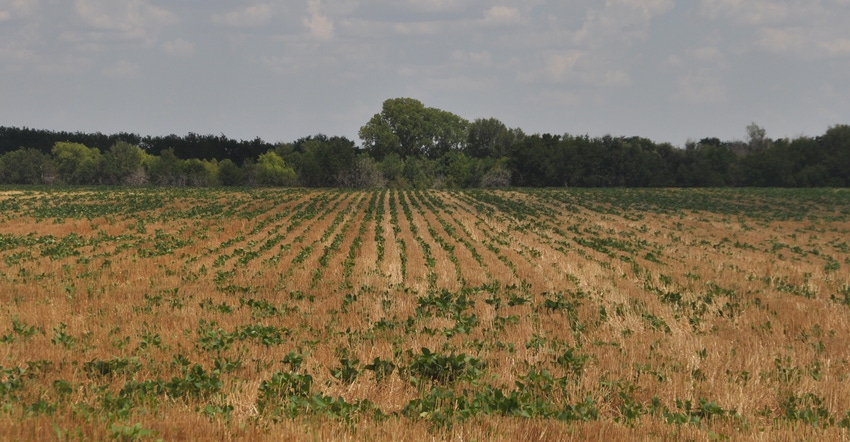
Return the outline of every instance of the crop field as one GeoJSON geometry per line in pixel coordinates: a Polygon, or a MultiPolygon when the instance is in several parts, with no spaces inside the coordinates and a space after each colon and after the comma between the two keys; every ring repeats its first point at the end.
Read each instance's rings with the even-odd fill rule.
{"type": "Polygon", "coordinates": [[[741,440],[841,440],[850,436],[850,190],[591,189],[446,191],[259,189],[4,188],[0,198],[0,439],[23,440],[331,440],[741,440]]]}

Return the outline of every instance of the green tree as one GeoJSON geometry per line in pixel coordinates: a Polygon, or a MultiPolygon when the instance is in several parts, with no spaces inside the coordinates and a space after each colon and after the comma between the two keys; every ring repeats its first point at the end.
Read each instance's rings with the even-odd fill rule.
{"type": "Polygon", "coordinates": [[[60,180],[68,184],[93,184],[99,181],[102,158],[100,151],[96,148],[89,148],[81,143],[60,142],[56,142],[52,150],[52,154],[60,180]]]}
{"type": "Polygon", "coordinates": [[[850,125],[836,125],[830,127],[821,138],[821,142],[828,156],[827,162],[827,166],[830,172],[830,176],[828,184],[832,186],[846,186],[850,185],[850,125]]]}
{"type": "Polygon", "coordinates": [[[425,158],[412,157],[405,160],[403,172],[403,177],[409,186],[417,189],[428,188],[434,184],[436,176],[436,162],[425,158]]]}
{"type": "Polygon", "coordinates": [[[372,158],[365,154],[361,154],[355,158],[350,166],[339,172],[336,181],[339,186],[347,188],[379,188],[385,186],[385,181],[381,172],[377,164],[372,158]]]}
{"type": "Polygon", "coordinates": [[[770,139],[766,138],[766,130],[758,125],[754,122],[746,127],[747,137],[747,143],[749,152],[762,152],[770,147],[771,142],[770,139]]]}
{"type": "Polygon", "coordinates": [[[8,152],[0,157],[0,183],[5,184],[51,184],[55,178],[55,169],[50,156],[38,150],[30,148],[26,148],[8,152]]]}
{"type": "Polygon", "coordinates": [[[215,160],[211,161],[201,160],[196,158],[192,158],[183,161],[181,167],[186,180],[186,186],[203,187],[214,185],[218,174],[218,166],[215,160]]]}
{"type": "Polygon", "coordinates": [[[140,169],[143,171],[143,160],[146,154],[143,150],[138,147],[122,141],[119,141],[111,146],[109,150],[103,157],[102,179],[106,182],[112,184],[126,184],[134,175],[139,173],[140,169]]]}
{"type": "Polygon", "coordinates": [[[488,157],[499,158],[506,156],[510,151],[511,147],[517,138],[517,133],[508,129],[500,120],[493,118],[487,119],[477,119],[473,122],[469,124],[468,133],[465,149],[465,153],[471,157],[480,158],[488,157]]]}
{"type": "Polygon", "coordinates": [[[365,148],[374,159],[381,161],[387,154],[396,153],[402,158],[425,156],[434,160],[451,150],[461,148],[466,141],[468,122],[464,119],[449,112],[433,108],[427,108],[418,100],[410,98],[395,98],[384,101],[381,113],[374,115],[367,124],[360,128],[359,134],[365,148]]]}
{"type": "Polygon", "coordinates": [[[287,166],[284,160],[277,154],[273,151],[269,151],[259,156],[256,166],[257,170],[257,180],[259,185],[270,186],[290,186],[295,184],[296,180],[296,173],[291,167],[287,166]]]}
{"type": "Polygon", "coordinates": [[[405,166],[404,161],[397,153],[393,152],[385,156],[383,160],[379,163],[379,167],[388,185],[392,187],[406,187],[407,185],[403,175],[405,166]]]}
{"type": "Polygon", "coordinates": [[[150,179],[153,184],[164,186],[183,186],[187,185],[187,178],[183,170],[183,161],[176,157],[173,150],[169,148],[160,152],[159,156],[148,156],[143,159],[143,163],[150,179]]]}
{"type": "Polygon", "coordinates": [[[480,184],[481,187],[506,187],[511,185],[511,171],[507,163],[509,158],[505,157],[496,161],[484,174],[481,179],[480,184]]]}
{"type": "Polygon", "coordinates": [[[218,182],[224,186],[240,186],[244,184],[244,173],[231,159],[225,159],[218,163],[218,182]]]}
{"type": "Polygon", "coordinates": [[[339,185],[339,179],[347,169],[353,167],[357,154],[357,149],[354,142],[344,137],[328,137],[322,134],[302,138],[292,143],[281,144],[275,147],[275,151],[281,158],[295,170],[300,184],[308,187],[333,187],[339,185]]]}
{"type": "Polygon", "coordinates": [[[474,171],[475,166],[474,161],[461,152],[453,151],[443,156],[445,176],[445,185],[448,187],[458,187],[462,188],[471,187],[479,183],[475,176],[474,171]]]}

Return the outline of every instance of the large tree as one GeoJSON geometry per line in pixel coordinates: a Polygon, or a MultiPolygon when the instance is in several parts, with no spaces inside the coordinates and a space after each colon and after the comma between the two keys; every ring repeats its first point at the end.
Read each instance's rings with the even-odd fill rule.
{"type": "Polygon", "coordinates": [[[102,172],[102,177],[105,182],[112,184],[124,184],[132,176],[137,175],[143,170],[142,165],[146,155],[143,150],[138,147],[122,141],[116,143],[104,154],[102,172]]]}
{"type": "Polygon", "coordinates": [[[521,138],[521,131],[513,131],[509,129],[499,120],[495,118],[490,118],[486,119],[477,119],[469,124],[467,140],[465,148],[466,154],[472,157],[481,158],[487,157],[500,158],[507,156],[509,154],[511,147],[517,139],[521,138]]]}
{"type": "Polygon", "coordinates": [[[53,163],[49,155],[33,148],[27,148],[8,152],[0,156],[0,184],[48,184],[52,183],[55,177],[55,173],[53,163]]]}
{"type": "Polygon", "coordinates": [[[56,142],[53,148],[52,152],[59,176],[62,181],[68,184],[94,184],[100,181],[100,172],[102,157],[100,151],[96,148],[90,148],[80,143],[62,142],[56,142]]]}
{"type": "Polygon", "coordinates": [[[395,98],[384,101],[381,113],[374,115],[367,124],[360,128],[359,135],[363,142],[363,146],[374,159],[381,160],[390,153],[395,153],[404,158],[422,156],[435,159],[452,150],[461,148],[465,143],[467,136],[468,121],[452,113],[434,108],[427,108],[418,100],[410,98],[395,98]]]}

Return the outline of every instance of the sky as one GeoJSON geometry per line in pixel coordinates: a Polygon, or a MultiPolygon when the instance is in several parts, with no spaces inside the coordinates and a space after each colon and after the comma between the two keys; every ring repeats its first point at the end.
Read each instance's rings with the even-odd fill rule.
{"type": "Polygon", "coordinates": [[[850,0],[508,0],[494,1],[472,0],[0,0],[0,126],[103,133],[130,132],[145,135],[223,134],[231,138],[286,142],[318,133],[345,136],[359,143],[358,131],[388,98],[409,97],[467,119],[496,118],[527,133],[638,136],[679,146],[708,136],[732,141],[746,139],[745,127],[754,122],[766,130],[768,138],[818,136],[831,126],[850,122],[850,0]]]}

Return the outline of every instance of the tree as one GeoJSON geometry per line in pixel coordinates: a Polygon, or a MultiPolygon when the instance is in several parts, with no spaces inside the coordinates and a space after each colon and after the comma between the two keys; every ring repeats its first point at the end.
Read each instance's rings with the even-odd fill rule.
{"type": "Polygon", "coordinates": [[[218,181],[223,186],[239,186],[244,184],[244,175],[242,170],[230,159],[226,159],[218,163],[218,181]]]}
{"type": "Polygon", "coordinates": [[[81,143],[60,142],[56,142],[52,150],[52,153],[59,177],[62,181],[68,184],[93,184],[99,181],[100,170],[102,158],[100,151],[96,148],[89,148],[81,143]]]}
{"type": "Polygon", "coordinates": [[[203,187],[215,185],[218,174],[218,165],[216,160],[208,161],[195,158],[183,160],[181,168],[186,179],[186,185],[196,187],[203,187]]]}
{"type": "Polygon", "coordinates": [[[347,188],[377,188],[385,186],[385,181],[382,174],[374,160],[366,154],[357,155],[351,166],[339,172],[336,181],[339,186],[347,188]]]}
{"type": "Polygon", "coordinates": [[[761,152],[767,149],[770,145],[770,140],[766,138],[766,130],[758,125],[754,122],[746,127],[748,147],[749,152],[761,152]]]}
{"type": "Polygon", "coordinates": [[[53,163],[50,156],[36,149],[28,148],[8,152],[0,156],[0,183],[5,184],[51,184],[55,178],[55,172],[53,163]]]}
{"type": "Polygon", "coordinates": [[[258,184],[269,186],[290,186],[295,184],[296,180],[296,176],[295,172],[292,168],[287,166],[283,159],[273,151],[269,151],[264,154],[260,155],[257,162],[257,176],[258,184]]]}
{"type": "Polygon", "coordinates": [[[850,185],[850,125],[836,125],[830,127],[820,139],[828,156],[828,167],[831,175],[829,185],[834,186],[845,186],[850,185]]]}
{"type": "Polygon", "coordinates": [[[322,134],[302,138],[292,143],[281,144],[275,147],[275,152],[296,171],[300,185],[310,187],[333,187],[338,185],[338,179],[344,171],[353,166],[358,151],[353,141],[340,136],[328,137],[322,134]]]}
{"type": "Polygon", "coordinates": [[[185,186],[187,183],[187,178],[183,171],[183,161],[176,157],[173,150],[169,148],[160,152],[159,156],[149,156],[143,159],[143,163],[153,184],[164,186],[185,186]]]}
{"type": "Polygon", "coordinates": [[[471,157],[482,158],[486,157],[499,158],[506,156],[515,140],[516,134],[510,130],[500,121],[494,118],[487,119],[477,119],[469,125],[467,139],[465,149],[465,153],[471,157]]]}
{"type": "Polygon", "coordinates": [[[446,187],[460,187],[462,188],[471,187],[477,184],[479,180],[474,176],[474,166],[473,161],[462,152],[453,151],[446,154],[442,159],[444,163],[445,183],[446,187]]]}
{"type": "Polygon", "coordinates": [[[381,171],[386,182],[392,187],[406,187],[407,185],[403,175],[405,163],[398,154],[393,152],[385,156],[383,160],[379,164],[379,168],[381,171]]]}
{"type": "Polygon", "coordinates": [[[364,147],[372,157],[379,161],[391,153],[397,153],[402,159],[425,156],[434,159],[453,149],[460,149],[465,144],[468,121],[454,114],[434,108],[427,108],[418,100],[410,98],[397,98],[384,101],[381,113],[374,115],[367,124],[360,128],[359,135],[363,142],[364,147]]]}
{"type": "Polygon", "coordinates": [[[503,158],[499,160],[488,170],[486,172],[481,179],[480,186],[489,188],[500,187],[508,187],[511,183],[511,172],[507,164],[507,158],[503,158]]]}
{"type": "Polygon", "coordinates": [[[104,155],[103,160],[102,177],[105,182],[112,184],[126,184],[126,182],[132,175],[137,174],[141,169],[143,172],[143,161],[145,154],[143,150],[126,142],[120,141],[111,146],[108,152],[104,155]]]}

